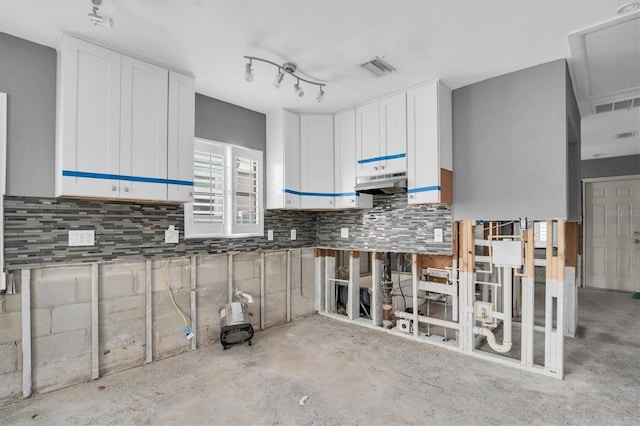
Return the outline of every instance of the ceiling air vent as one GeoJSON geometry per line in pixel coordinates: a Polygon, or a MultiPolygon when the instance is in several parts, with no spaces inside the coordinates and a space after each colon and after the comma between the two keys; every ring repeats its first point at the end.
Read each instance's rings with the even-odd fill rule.
{"type": "Polygon", "coordinates": [[[629,132],[619,133],[615,135],[616,140],[617,139],[620,139],[633,137],[637,134],[636,133],[635,131],[631,131],[629,132]]]}
{"type": "Polygon", "coordinates": [[[392,66],[379,57],[377,56],[371,60],[360,65],[363,68],[369,72],[376,77],[380,77],[391,73],[398,70],[392,66]]]}
{"type": "Polygon", "coordinates": [[[627,110],[634,107],[640,107],[640,98],[632,98],[619,101],[596,105],[595,108],[595,113],[597,114],[607,112],[617,111],[622,110],[627,110]]]}

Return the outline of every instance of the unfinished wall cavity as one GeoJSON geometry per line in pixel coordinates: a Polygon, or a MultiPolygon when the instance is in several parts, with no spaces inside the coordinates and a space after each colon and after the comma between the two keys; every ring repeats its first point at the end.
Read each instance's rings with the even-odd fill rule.
{"type": "MultiPolygon", "coordinates": [[[[219,309],[230,301],[237,290],[250,294],[255,302],[248,304],[252,326],[257,331],[313,314],[315,299],[315,263],[312,249],[289,250],[166,258],[130,262],[115,262],[45,267],[30,269],[30,283],[17,281],[17,294],[0,294],[0,383],[0,401],[18,398],[25,391],[23,377],[30,381],[28,392],[43,393],[118,371],[215,343],[220,339],[219,309]],[[31,361],[30,375],[23,376],[22,325],[24,321],[22,307],[29,306],[31,361]],[[176,303],[195,332],[195,343],[185,338],[183,319],[174,306],[167,290],[168,284],[176,303]],[[28,284],[31,294],[26,306],[20,298],[28,284]]],[[[253,343],[259,345],[259,333],[253,343]]]]}

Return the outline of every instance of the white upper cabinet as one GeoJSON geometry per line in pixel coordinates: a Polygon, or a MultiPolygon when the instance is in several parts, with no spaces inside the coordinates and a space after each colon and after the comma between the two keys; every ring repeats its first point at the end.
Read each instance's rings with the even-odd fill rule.
{"type": "Polygon", "coordinates": [[[356,173],[357,177],[381,175],[406,171],[406,148],[407,144],[406,127],[406,93],[400,93],[356,108],[356,173]]]}
{"type": "Polygon", "coordinates": [[[193,79],[182,75],[179,80],[189,83],[177,89],[178,95],[169,96],[170,79],[167,69],[67,36],[63,36],[58,64],[58,93],[56,155],[56,195],[60,196],[165,201],[190,201],[193,184],[193,142],[194,104],[193,79]],[[184,187],[179,194],[171,186],[184,187]]]}
{"type": "Polygon", "coordinates": [[[132,180],[121,180],[120,197],[144,200],[167,200],[167,115],[168,93],[168,70],[130,57],[122,56],[121,99],[120,176],[131,176],[132,180]],[[165,180],[164,184],[160,184],[156,179],[165,180]]]}
{"type": "Polygon", "coordinates": [[[167,164],[168,178],[168,200],[187,202],[193,201],[194,149],[195,109],[195,98],[194,79],[169,70],[169,87],[168,98],[169,102],[168,115],[168,147],[167,151],[169,160],[167,164]]]}
{"type": "Polygon", "coordinates": [[[334,209],[334,183],[333,116],[329,115],[302,115],[300,119],[300,201],[302,209],[334,209]]]}
{"type": "Polygon", "coordinates": [[[73,38],[65,37],[62,41],[62,46],[58,61],[58,82],[56,152],[56,196],[68,195],[86,197],[100,197],[113,198],[119,196],[119,165],[121,66],[121,54],[73,38]]]}
{"type": "Polygon", "coordinates": [[[408,132],[408,204],[440,203],[449,205],[452,201],[452,115],[451,90],[437,81],[435,81],[407,92],[408,132]]]}
{"type": "Polygon", "coordinates": [[[300,119],[299,115],[283,110],[279,110],[267,114],[266,124],[267,186],[267,194],[266,209],[300,209],[300,119]]]}
{"type": "Polygon", "coordinates": [[[353,190],[356,183],[356,115],[355,109],[352,109],[339,113],[334,116],[334,165],[335,171],[334,175],[335,209],[361,208],[368,208],[372,207],[372,196],[367,194],[358,194],[353,190]]]}
{"type": "Polygon", "coordinates": [[[380,100],[380,141],[381,153],[385,159],[380,161],[379,166],[379,170],[380,174],[388,174],[406,171],[407,135],[407,120],[406,97],[405,93],[401,93],[396,95],[380,100]]]}

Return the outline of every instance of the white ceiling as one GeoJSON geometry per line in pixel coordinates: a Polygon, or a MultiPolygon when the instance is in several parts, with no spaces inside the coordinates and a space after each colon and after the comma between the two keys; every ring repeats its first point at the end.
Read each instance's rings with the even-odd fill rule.
{"type": "Polygon", "coordinates": [[[568,35],[617,18],[616,11],[626,0],[448,0],[104,0],[99,12],[115,19],[112,29],[91,25],[87,17],[92,5],[90,0],[0,0],[0,31],[55,48],[63,31],[196,76],[196,92],[261,112],[267,112],[283,107],[302,112],[334,112],[438,77],[453,89],[499,75],[562,58],[571,58],[568,35]],[[300,99],[293,93],[293,82],[287,77],[278,91],[271,84],[276,71],[274,66],[254,62],[254,82],[244,81],[244,55],[259,56],[277,63],[294,62],[303,76],[327,83],[325,102],[315,102],[315,88],[305,85],[306,96],[300,99]],[[377,80],[358,66],[377,55],[382,57],[399,71],[377,80]]]}

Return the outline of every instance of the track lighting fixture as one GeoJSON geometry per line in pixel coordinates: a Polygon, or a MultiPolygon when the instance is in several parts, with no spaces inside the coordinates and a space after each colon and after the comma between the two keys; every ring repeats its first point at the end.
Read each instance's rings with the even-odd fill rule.
{"type": "Polygon", "coordinates": [[[319,91],[316,99],[318,102],[322,102],[325,93],[323,89],[325,84],[308,80],[295,74],[297,67],[294,63],[286,63],[282,65],[279,65],[271,61],[260,58],[249,56],[245,56],[243,57],[249,61],[246,65],[245,72],[245,78],[247,82],[253,81],[252,66],[252,61],[254,60],[264,62],[275,66],[278,70],[273,82],[274,87],[279,88],[284,78],[287,74],[290,75],[296,79],[296,83],[294,85],[294,92],[300,97],[304,97],[304,91],[300,83],[302,81],[308,84],[319,86],[319,91]]]}
{"type": "Polygon", "coordinates": [[[109,28],[113,27],[113,19],[105,15],[101,15],[97,12],[99,12],[99,7],[102,3],[102,0],[91,0],[93,5],[93,9],[91,13],[88,14],[89,20],[91,22],[95,25],[100,25],[109,28]]]}

